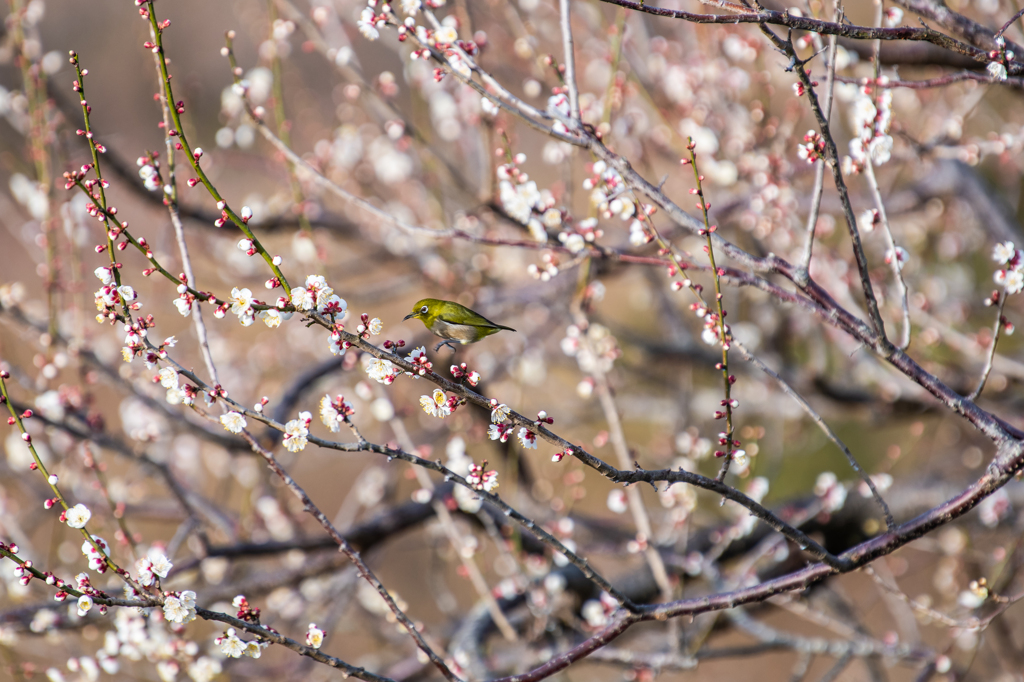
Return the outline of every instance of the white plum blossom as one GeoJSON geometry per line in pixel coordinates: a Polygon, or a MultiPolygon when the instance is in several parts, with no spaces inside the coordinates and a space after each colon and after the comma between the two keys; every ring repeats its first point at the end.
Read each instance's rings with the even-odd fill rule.
{"type": "Polygon", "coordinates": [[[304,449],[308,441],[307,437],[309,433],[308,427],[312,419],[311,413],[307,411],[299,412],[298,418],[293,420],[288,421],[285,425],[285,430],[283,440],[284,445],[290,452],[297,452],[304,449]]]}
{"type": "Polygon", "coordinates": [[[364,357],[369,358],[364,364],[364,369],[369,377],[380,383],[389,384],[393,383],[400,371],[388,360],[374,357],[365,354],[364,357]]]}
{"type": "Polygon", "coordinates": [[[646,244],[651,240],[643,224],[640,220],[633,220],[630,224],[629,229],[630,233],[629,238],[630,244],[636,247],[642,246],[646,244]]]}
{"type": "Polygon", "coordinates": [[[247,288],[240,289],[236,287],[231,290],[231,312],[240,317],[244,315],[249,314],[252,309],[253,301],[253,296],[251,290],[247,288]]]}
{"type": "Polygon", "coordinates": [[[568,118],[570,114],[570,103],[567,95],[563,93],[549,97],[547,105],[547,113],[557,118],[568,118]]]}
{"type": "Polygon", "coordinates": [[[190,678],[195,682],[211,682],[222,670],[222,665],[217,659],[207,656],[203,656],[188,666],[188,673],[190,678]]]}
{"type": "Polygon", "coordinates": [[[960,593],[957,600],[959,605],[969,609],[975,609],[981,606],[985,602],[989,595],[988,588],[977,581],[972,581],[968,590],[965,590],[960,593]]]}
{"type": "Polygon", "coordinates": [[[150,551],[148,556],[139,559],[136,563],[137,574],[140,584],[147,586],[154,585],[156,577],[166,578],[173,565],[164,554],[155,549],[150,551]]]}
{"type": "Polygon", "coordinates": [[[328,393],[321,399],[320,406],[320,413],[321,421],[333,432],[338,432],[345,420],[346,415],[350,415],[354,412],[354,408],[350,402],[345,400],[340,396],[337,401],[333,400],[328,393]]]}
{"type": "Polygon", "coordinates": [[[842,509],[847,496],[847,492],[846,488],[837,478],[833,472],[824,472],[818,476],[814,488],[815,493],[822,501],[825,512],[834,512],[842,509]]]}
{"type": "Polygon", "coordinates": [[[1006,272],[1003,282],[1007,294],[1016,294],[1024,290],[1024,274],[1021,270],[1015,269],[1006,272]]]}
{"type": "Polygon", "coordinates": [[[432,396],[425,395],[421,396],[419,401],[422,408],[427,414],[443,419],[451,414],[451,407],[448,405],[446,393],[440,389],[434,389],[432,396]]]}
{"type": "Polygon", "coordinates": [[[436,30],[434,36],[436,43],[449,44],[454,43],[458,38],[455,28],[450,26],[442,26],[436,30]]]}
{"type": "Polygon", "coordinates": [[[497,424],[491,424],[488,428],[488,436],[490,440],[498,440],[503,443],[507,442],[511,434],[511,424],[507,428],[497,424]]]}
{"type": "MultiPolygon", "coordinates": [[[[607,500],[607,505],[608,509],[617,514],[624,514],[628,509],[627,496],[623,490],[615,489],[609,493],[607,500]]],[[[680,487],[688,487],[686,486],[677,486],[680,487]]]]}
{"type": "Polygon", "coordinates": [[[265,324],[269,328],[275,328],[279,327],[284,318],[282,313],[275,309],[272,308],[258,312],[258,316],[265,324]]]}
{"type": "Polygon", "coordinates": [[[150,553],[150,557],[152,564],[152,572],[156,575],[162,578],[166,578],[173,565],[164,553],[151,551],[150,553]]]}
{"type": "Polygon", "coordinates": [[[363,9],[360,19],[357,22],[358,29],[365,39],[372,41],[378,39],[380,34],[374,24],[375,16],[373,10],[367,7],[363,9]]]}
{"type": "MultiPolygon", "coordinates": [[[[869,157],[874,164],[884,164],[890,159],[893,146],[893,138],[888,134],[892,118],[892,89],[883,87],[877,89],[877,99],[873,99],[871,94],[863,93],[854,101],[851,120],[855,137],[850,140],[849,147],[853,165],[860,170],[869,157]]],[[[888,80],[884,75],[881,79],[883,86],[888,80]]]]}
{"type": "Polygon", "coordinates": [[[190,622],[196,618],[195,600],[196,596],[195,592],[187,589],[176,596],[172,595],[165,598],[163,609],[164,616],[169,622],[182,624],[190,622]]]}
{"type": "Polygon", "coordinates": [[[369,321],[368,331],[373,335],[381,335],[383,328],[383,324],[380,319],[376,317],[369,321]]]}
{"type": "Polygon", "coordinates": [[[893,146],[893,138],[889,135],[881,135],[873,139],[869,145],[869,151],[873,164],[880,165],[886,163],[891,157],[891,153],[893,146]]]}
{"type": "Polygon", "coordinates": [[[305,287],[294,287],[291,291],[290,299],[293,306],[298,310],[311,310],[315,305],[315,292],[307,290],[305,287]]]}
{"type": "Polygon", "coordinates": [[[517,435],[518,438],[521,444],[524,449],[537,449],[537,435],[525,427],[521,427],[517,435]]]}
{"type": "Polygon", "coordinates": [[[179,297],[173,301],[174,306],[175,306],[180,314],[184,317],[188,317],[192,310],[192,301],[186,298],[179,297]]]}
{"type": "Polygon", "coordinates": [[[599,600],[591,599],[585,602],[581,609],[581,614],[590,628],[601,628],[608,624],[608,615],[604,606],[599,600]]]}
{"type": "Polygon", "coordinates": [[[161,385],[165,388],[170,389],[174,389],[178,388],[179,382],[179,376],[176,370],[172,367],[164,367],[159,371],[157,376],[161,385]]]}
{"type": "Polygon", "coordinates": [[[328,314],[343,317],[347,310],[347,302],[339,296],[332,294],[326,296],[318,295],[317,311],[322,314],[328,314]]]}
{"type": "Polygon", "coordinates": [[[1004,488],[1000,488],[991,495],[985,498],[978,506],[979,517],[982,524],[988,528],[995,528],[1002,519],[1006,518],[1011,510],[1011,505],[1009,497],[1004,488]]]}
{"type": "Polygon", "coordinates": [[[401,8],[404,13],[409,16],[414,16],[421,9],[422,5],[421,0],[401,0],[401,8]]]}
{"type": "Polygon", "coordinates": [[[1005,241],[1007,242],[997,243],[993,250],[992,258],[997,264],[1002,265],[1008,264],[1016,255],[1016,251],[1014,243],[1011,241],[1005,241]]]}
{"type": "Polygon", "coordinates": [[[494,424],[500,424],[504,422],[508,419],[510,413],[510,409],[506,404],[502,403],[497,405],[492,408],[491,417],[491,422],[494,424]]]}
{"type": "Polygon", "coordinates": [[[329,336],[329,350],[334,355],[343,355],[346,350],[345,342],[340,333],[336,331],[329,336]]]}
{"type": "Polygon", "coordinates": [[[492,117],[497,115],[500,111],[500,106],[487,97],[481,97],[480,104],[483,113],[492,117]]]}
{"type": "Polygon", "coordinates": [[[1004,64],[997,62],[990,62],[986,68],[987,71],[991,77],[999,81],[1005,81],[1008,77],[1006,66],[1004,64]]]}
{"type": "Polygon", "coordinates": [[[736,476],[744,476],[749,473],[750,463],[750,459],[746,451],[741,449],[732,450],[731,456],[735,469],[736,476]]]}
{"type": "Polygon", "coordinates": [[[83,617],[90,611],[94,604],[93,599],[88,595],[83,595],[79,597],[77,604],[77,612],[79,617],[83,617]]]}
{"type": "Polygon", "coordinates": [[[502,180],[499,184],[499,198],[503,207],[510,217],[525,225],[529,222],[534,208],[540,208],[542,204],[542,198],[535,181],[529,181],[515,186],[507,180],[502,180]]]}
{"type": "Polygon", "coordinates": [[[221,415],[220,420],[225,429],[232,433],[238,434],[242,432],[242,430],[246,428],[247,424],[245,417],[240,412],[232,411],[225,414],[221,415]]]}
{"type": "Polygon", "coordinates": [[[306,641],[307,645],[315,649],[319,649],[322,645],[325,634],[323,630],[317,627],[315,623],[310,623],[306,635],[306,641]]]}
{"type": "Polygon", "coordinates": [[[149,160],[141,156],[137,163],[140,167],[139,174],[144,181],[144,185],[148,191],[156,191],[160,189],[160,178],[158,173],[154,166],[150,164],[149,160]]]}
{"type": "Polygon", "coordinates": [[[94,270],[94,275],[101,280],[102,284],[106,285],[111,284],[114,280],[111,267],[99,267],[94,270]]]}
{"type": "Polygon", "coordinates": [[[225,637],[221,638],[220,643],[221,652],[225,655],[232,658],[239,658],[245,653],[246,643],[236,636],[234,628],[229,628],[226,633],[225,637]]]}
{"type": "Polygon", "coordinates": [[[84,528],[91,517],[91,512],[86,505],[79,503],[68,509],[65,514],[66,522],[69,527],[77,529],[84,528]]]}
{"type": "Polygon", "coordinates": [[[88,563],[90,570],[94,570],[102,573],[107,569],[106,558],[109,554],[109,546],[104,539],[93,534],[91,537],[92,543],[88,540],[84,541],[81,550],[84,556],[88,557],[88,563]],[[93,541],[99,547],[101,551],[97,551],[96,547],[93,545],[93,541]]]}

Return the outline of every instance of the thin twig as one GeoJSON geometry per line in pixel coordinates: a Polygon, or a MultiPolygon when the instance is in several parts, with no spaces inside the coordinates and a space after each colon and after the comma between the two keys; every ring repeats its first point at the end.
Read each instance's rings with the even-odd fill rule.
{"type": "Polygon", "coordinates": [[[565,84],[568,90],[571,116],[575,122],[581,122],[581,115],[579,103],[579,93],[576,75],[573,39],[571,27],[571,21],[570,0],[559,0],[560,20],[564,57],[565,71],[565,84]]]}
{"type": "Polygon", "coordinates": [[[1024,9],[1020,9],[1017,13],[1001,26],[1001,28],[995,33],[994,38],[998,38],[1009,29],[1010,26],[1024,15],[1024,9]]]}
{"type": "Polygon", "coordinates": [[[1006,300],[1008,297],[1007,291],[1005,289],[1000,293],[997,312],[993,327],[991,344],[986,358],[986,362],[977,386],[967,398],[969,401],[976,401],[982,392],[986,384],[993,367],[997,346],[1004,323],[1003,313],[1006,300]]]}
{"type": "MultiPolygon", "coordinates": [[[[189,286],[198,290],[197,282],[191,261],[178,206],[178,188],[177,184],[174,139],[169,135],[165,135],[166,162],[168,171],[167,186],[171,191],[164,190],[165,202],[174,231],[175,239],[182,262],[182,267],[189,286]]],[[[220,385],[218,375],[209,344],[207,329],[202,314],[202,305],[193,301],[191,308],[193,321],[201,353],[213,384],[220,385]]],[[[165,133],[173,129],[173,122],[170,112],[170,105],[166,91],[161,87],[159,95],[165,133]]],[[[161,79],[160,65],[164,58],[163,53],[154,53],[158,84],[161,79]]],[[[150,24],[150,34],[155,42],[156,38],[154,27],[150,24]]]]}
{"type": "MultiPolygon", "coordinates": [[[[873,163],[870,153],[865,153],[864,163],[866,180],[871,192],[886,238],[894,280],[895,280],[903,317],[901,339],[898,346],[902,351],[909,347],[911,336],[911,326],[907,287],[903,275],[899,249],[896,244],[873,168],[873,163]]],[[[873,45],[873,60],[874,82],[880,82],[880,57],[881,41],[876,39],[873,45]]],[[[882,2],[875,2],[875,25],[881,25],[883,12],[882,2]]],[[[874,103],[877,108],[881,102],[877,90],[872,90],[874,103]]]]}
{"type": "MultiPolygon", "coordinates": [[[[808,278],[816,228],[824,186],[825,159],[818,159],[815,163],[815,179],[811,197],[811,205],[807,220],[806,239],[803,252],[799,266],[803,274],[808,278]]],[[[830,116],[834,89],[837,47],[837,39],[834,35],[829,37],[829,51],[827,59],[827,78],[823,108],[825,120],[830,120],[830,116]]],[[[836,21],[841,23],[843,15],[842,5],[838,4],[836,10],[836,21]]]]}
{"type": "MultiPolygon", "coordinates": [[[[643,535],[647,544],[644,555],[656,582],[662,593],[662,600],[669,601],[672,597],[672,588],[664,562],[657,549],[653,544],[654,536],[652,525],[639,488],[631,486],[626,489],[628,506],[638,532],[643,535]]],[[[606,375],[597,370],[594,374],[598,397],[608,425],[610,440],[621,468],[626,469],[631,465],[631,458],[619,414],[606,375]]]]}
{"type": "Polygon", "coordinates": [[[805,91],[825,143],[825,163],[832,169],[833,179],[839,195],[851,242],[871,325],[882,347],[887,348],[892,345],[886,337],[884,326],[870,279],[869,269],[846,184],[842,174],[837,146],[831,133],[831,129],[818,100],[813,84],[804,66],[797,56],[791,40],[784,40],[775,35],[768,27],[762,24],[760,28],[773,44],[792,60],[793,67],[805,91]]]}
{"type": "Polygon", "coordinates": [[[889,258],[900,301],[902,313],[902,331],[899,347],[902,351],[909,347],[911,336],[911,323],[908,296],[908,289],[902,273],[902,264],[899,254],[899,248],[896,244],[886,212],[880,190],[874,173],[872,161],[869,154],[865,156],[864,173],[878,213],[880,223],[886,236],[889,258]]]}

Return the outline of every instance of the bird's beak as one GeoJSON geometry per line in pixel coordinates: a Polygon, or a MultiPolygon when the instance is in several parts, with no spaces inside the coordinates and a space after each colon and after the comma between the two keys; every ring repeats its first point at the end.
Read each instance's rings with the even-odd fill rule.
{"type": "Polygon", "coordinates": [[[403,321],[413,318],[417,316],[417,315],[416,311],[407,315],[403,318],[403,321]]]}

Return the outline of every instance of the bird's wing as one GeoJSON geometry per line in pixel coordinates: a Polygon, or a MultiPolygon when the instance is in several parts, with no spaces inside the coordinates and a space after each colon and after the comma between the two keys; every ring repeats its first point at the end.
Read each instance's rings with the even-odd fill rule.
{"type": "Polygon", "coordinates": [[[457,317],[450,311],[444,311],[438,315],[438,319],[450,324],[458,324],[485,327],[500,328],[501,326],[494,323],[475,312],[467,308],[462,313],[465,318],[462,322],[458,322],[453,318],[457,317]]]}
{"type": "Polygon", "coordinates": [[[481,315],[465,307],[461,312],[467,317],[463,322],[457,322],[453,319],[456,311],[448,310],[444,310],[438,315],[438,319],[449,324],[461,324],[479,327],[507,330],[515,332],[512,328],[494,323],[481,315]]]}

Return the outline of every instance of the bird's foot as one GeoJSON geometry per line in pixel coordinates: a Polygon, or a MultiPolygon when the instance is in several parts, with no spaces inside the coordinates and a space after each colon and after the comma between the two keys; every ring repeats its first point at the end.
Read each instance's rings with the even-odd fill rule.
{"type": "Polygon", "coordinates": [[[452,349],[453,353],[457,350],[454,345],[455,341],[450,339],[437,344],[434,349],[434,352],[437,352],[440,348],[444,346],[448,346],[452,349]]]}

